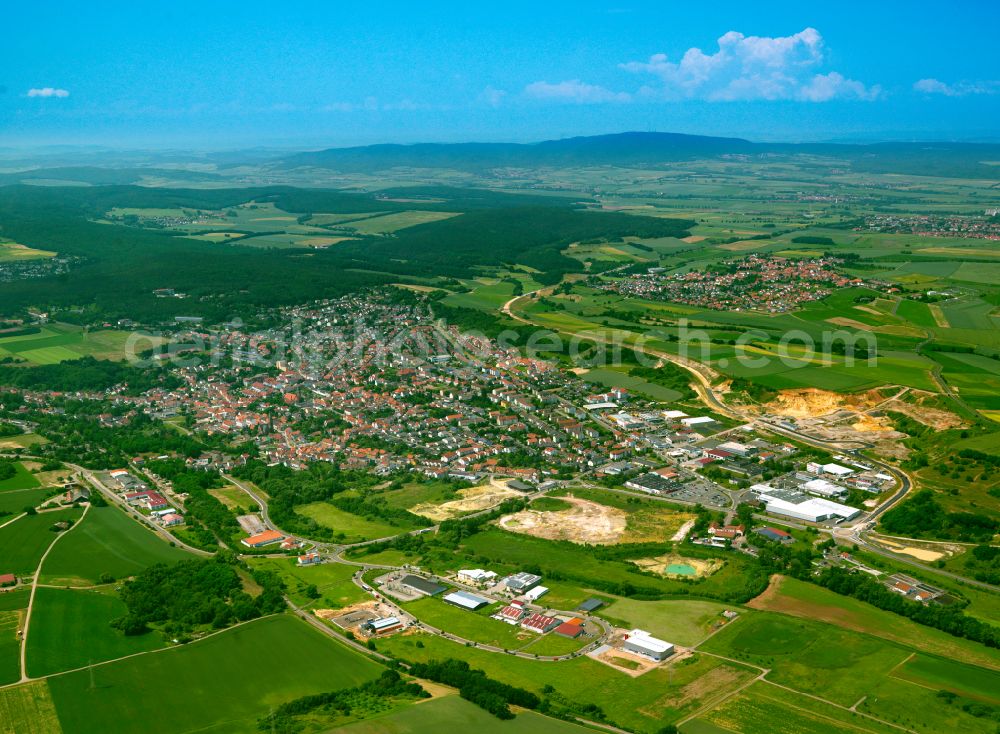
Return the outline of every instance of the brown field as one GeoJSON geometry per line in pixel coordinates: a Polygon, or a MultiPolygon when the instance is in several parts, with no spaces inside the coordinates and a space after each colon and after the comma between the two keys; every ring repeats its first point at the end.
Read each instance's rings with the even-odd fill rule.
{"type": "Polygon", "coordinates": [[[12,687],[0,689],[0,734],[58,734],[62,731],[46,681],[42,680],[12,687]]]}
{"type": "Polygon", "coordinates": [[[509,489],[506,485],[499,482],[494,482],[489,484],[457,490],[461,498],[440,504],[433,504],[429,503],[413,506],[409,511],[415,514],[420,515],[436,522],[440,522],[458,516],[491,508],[500,504],[511,497],[522,496],[519,492],[509,489]]]}
{"type": "Polygon", "coordinates": [[[938,304],[929,304],[928,307],[938,327],[945,328],[950,328],[950,323],[938,304]]]}
{"type": "Polygon", "coordinates": [[[625,533],[627,525],[627,515],[623,510],[567,495],[558,498],[572,505],[570,509],[555,511],[526,510],[501,517],[497,522],[500,527],[508,531],[551,540],[564,540],[584,544],[613,544],[619,541],[625,533]]]}
{"type": "Polygon", "coordinates": [[[345,241],[354,239],[355,238],[340,236],[330,236],[328,237],[322,236],[311,237],[300,240],[297,244],[313,247],[327,247],[345,241]]]}

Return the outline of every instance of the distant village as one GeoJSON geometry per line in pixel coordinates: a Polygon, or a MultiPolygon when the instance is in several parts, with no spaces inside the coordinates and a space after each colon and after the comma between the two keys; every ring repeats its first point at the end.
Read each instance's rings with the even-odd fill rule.
{"type": "Polygon", "coordinates": [[[782,313],[797,310],[803,303],[821,300],[840,288],[858,286],[885,288],[885,284],[867,282],[861,278],[845,274],[839,269],[845,263],[841,258],[829,257],[796,259],[760,254],[751,254],[707,269],[670,274],[657,267],[649,268],[648,272],[605,283],[597,287],[626,296],[679,303],[718,310],[782,313]]]}

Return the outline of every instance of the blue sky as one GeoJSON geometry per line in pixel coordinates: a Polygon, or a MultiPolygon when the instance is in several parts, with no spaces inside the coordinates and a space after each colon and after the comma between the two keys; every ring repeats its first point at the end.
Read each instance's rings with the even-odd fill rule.
{"type": "Polygon", "coordinates": [[[772,140],[917,138],[1000,139],[1000,55],[995,51],[1000,2],[881,2],[660,2],[322,3],[227,2],[176,0],[151,10],[146,2],[88,2],[9,3],[4,12],[5,39],[0,68],[0,146],[53,143],[224,148],[259,145],[317,147],[385,142],[488,140],[525,141],[637,129],[725,135],[772,140]]]}

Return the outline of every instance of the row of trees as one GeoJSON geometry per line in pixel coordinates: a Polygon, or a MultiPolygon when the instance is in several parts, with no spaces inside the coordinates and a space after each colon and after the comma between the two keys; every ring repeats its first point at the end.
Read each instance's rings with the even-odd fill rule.
{"type": "Polygon", "coordinates": [[[454,659],[447,659],[442,661],[438,660],[410,665],[409,672],[415,676],[458,688],[461,697],[477,705],[500,719],[507,720],[515,718],[510,705],[536,710],[541,702],[537,695],[527,690],[499,682],[488,677],[484,671],[471,668],[467,662],[454,659]]]}

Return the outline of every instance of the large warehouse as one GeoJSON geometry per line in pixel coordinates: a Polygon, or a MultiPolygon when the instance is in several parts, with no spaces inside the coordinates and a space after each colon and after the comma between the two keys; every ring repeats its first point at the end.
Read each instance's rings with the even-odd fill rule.
{"type": "Polygon", "coordinates": [[[758,484],[750,488],[761,502],[765,503],[767,512],[773,514],[817,523],[831,520],[840,521],[853,519],[862,512],[858,509],[825,499],[806,495],[798,491],[773,488],[768,485],[758,484]]]}
{"type": "Polygon", "coordinates": [[[657,661],[661,661],[673,654],[674,648],[673,644],[654,637],[644,630],[638,629],[633,629],[625,636],[623,648],[627,651],[639,654],[657,661]]]}

